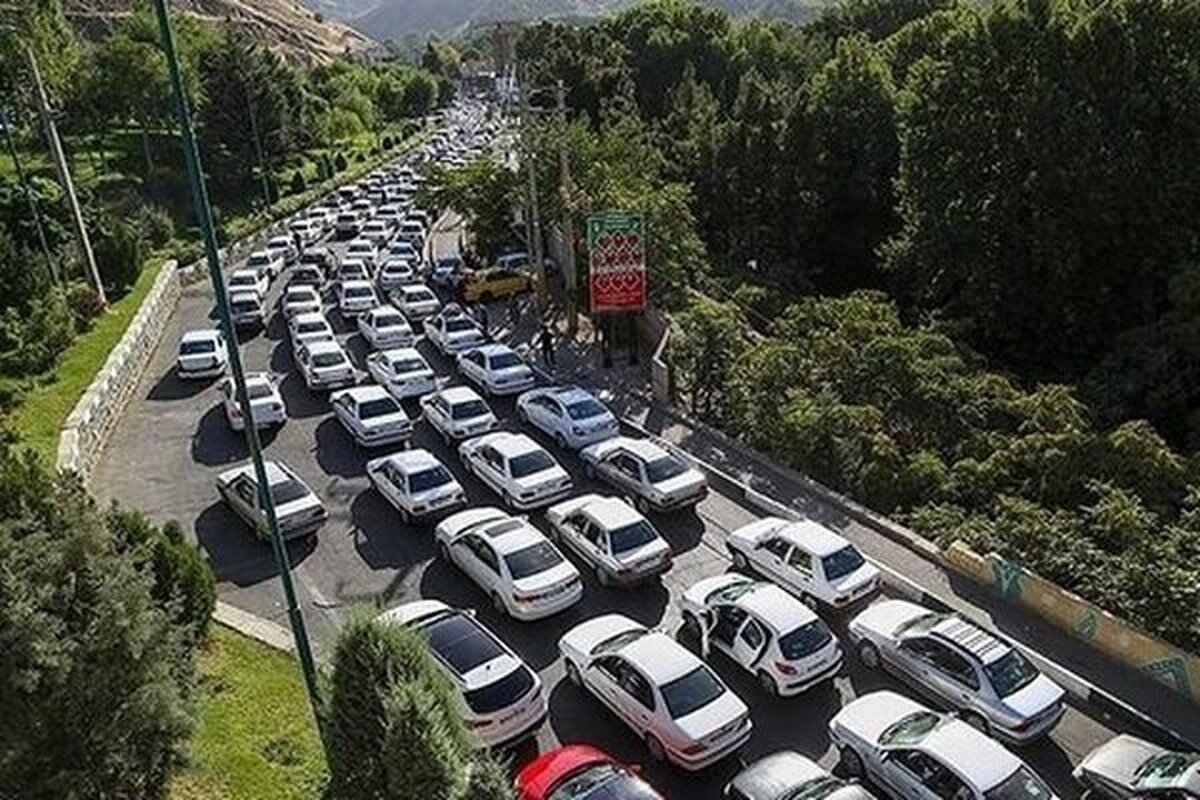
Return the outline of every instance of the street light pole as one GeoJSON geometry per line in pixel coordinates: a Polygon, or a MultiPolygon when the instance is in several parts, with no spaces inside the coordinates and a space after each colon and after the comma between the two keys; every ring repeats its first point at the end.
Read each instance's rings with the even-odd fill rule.
{"type": "Polygon", "coordinates": [[[27,175],[24,170],[16,144],[12,135],[6,109],[0,108],[0,126],[3,130],[19,180],[26,198],[39,240],[40,245],[55,282],[61,283],[58,265],[52,254],[47,241],[42,223],[40,212],[27,175]]]}
{"type": "Polygon", "coordinates": [[[254,424],[240,354],[230,313],[226,288],[221,274],[220,259],[207,190],[187,99],[184,92],[182,78],[165,0],[154,0],[163,49],[167,59],[184,148],[185,160],[197,216],[201,229],[209,275],[216,301],[222,333],[229,343],[229,366],[233,378],[238,405],[243,418],[250,421],[244,428],[259,493],[259,499],[265,513],[269,536],[279,571],[289,619],[314,716],[320,728],[321,722],[319,686],[315,664],[303,617],[296,598],[286,548],[280,533],[257,430],[254,424]]]}
{"type": "Polygon", "coordinates": [[[561,184],[560,188],[563,211],[562,222],[565,245],[564,283],[567,297],[568,336],[573,339],[578,327],[577,291],[576,285],[577,280],[573,210],[571,206],[573,187],[570,171],[569,148],[569,127],[566,110],[566,90],[562,80],[558,80],[556,84],[557,112],[561,129],[561,135],[559,143],[559,155],[561,175],[561,184]]]}
{"type": "Polygon", "coordinates": [[[538,200],[536,173],[535,144],[532,136],[531,113],[528,100],[528,70],[525,69],[519,85],[521,127],[521,140],[524,150],[524,158],[527,177],[527,196],[529,227],[529,235],[537,278],[537,295],[539,316],[545,310],[547,297],[547,286],[538,200]]]}

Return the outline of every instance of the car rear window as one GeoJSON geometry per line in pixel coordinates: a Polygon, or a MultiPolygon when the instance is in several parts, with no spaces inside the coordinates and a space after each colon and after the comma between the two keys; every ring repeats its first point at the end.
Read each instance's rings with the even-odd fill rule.
{"type": "Polygon", "coordinates": [[[239,313],[254,313],[260,311],[260,306],[257,301],[249,299],[237,300],[231,302],[230,306],[233,311],[239,313]]]}
{"type": "Polygon", "coordinates": [[[457,420],[474,418],[485,415],[490,412],[485,402],[481,400],[472,400],[455,404],[451,408],[451,417],[457,420]]]}
{"type": "Polygon", "coordinates": [[[563,556],[548,542],[539,542],[508,554],[504,558],[505,562],[511,575],[514,580],[520,580],[544,572],[557,566],[563,562],[563,556]]]}
{"type": "Polygon", "coordinates": [[[522,364],[521,359],[514,353],[500,353],[489,358],[489,364],[492,369],[505,369],[514,367],[522,364]]]}
{"type": "Polygon", "coordinates": [[[327,324],[319,320],[297,324],[297,331],[300,333],[309,333],[327,330],[327,324]]]}
{"type": "Polygon", "coordinates": [[[848,545],[821,559],[825,576],[829,580],[836,580],[853,572],[863,566],[865,559],[853,545],[848,545]]]}
{"type": "Polygon", "coordinates": [[[312,360],[314,365],[321,367],[337,366],[345,363],[345,358],[341,352],[322,352],[314,354],[312,360]]]}
{"type": "Polygon", "coordinates": [[[1036,679],[1040,673],[1034,665],[1028,661],[1022,653],[1014,648],[1006,655],[984,666],[984,670],[997,694],[1001,697],[1006,697],[1020,690],[1036,679]]]}
{"type": "Polygon", "coordinates": [[[708,667],[701,665],[690,672],[662,686],[661,691],[665,702],[672,718],[678,720],[712,703],[723,694],[724,688],[708,667]]]}
{"type": "Polygon", "coordinates": [[[483,687],[463,692],[463,698],[470,709],[477,714],[490,714],[512,705],[526,695],[534,685],[533,674],[522,664],[504,677],[483,687]]]}
{"type": "Polygon", "coordinates": [[[273,394],[273,388],[269,383],[262,381],[256,381],[254,382],[248,382],[246,386],[248,395],[251,400],[261,399],[269,397],[273,394]]]}
{"type": "Polygon", "coordinates": [[[445,325],[446,332],[454,333],[472,329],[476,326],[468,319],[459,317],[446,320],[445,325]]]}
{"type": "Polygon", "coordinates": [[[644,519],[613,530],[609,533],[610,547],[615,556],[625,552],[636,549],[656,540],[658,535],[654,528],[644,519]]]}
{"type": "Polygon", "coordinates": [[[390,397],[382,397],[377,399],[368,401],[363,403],[358,406],[358,414],[361,419],[370,419],[376,417],[393,414],[400,410],[398,404],[390,397]]]}
{"type": "Polygon", "coordinates": [[[411,492],[418,492],[427,491],[450,483],[454,479],[445,467],[439,465],[434,467],[411,474],[408,478],[409,487],[411,492]]]}
{"type": "Polygon", "coordinates": [[[288,478],[271,486],[271,493],[276,506],[283,505],[303,498],[308,496],[309,492],[306,486],[297,480],[288,478]]]}
{"type": "Polygon", "coordinates": [[[567,405],[567,414],[574,420],[584,420],[603,415],[607,413],[607,409],[600,403],[592,398],[588,398],[567,405]]]}
{"type": "Polygon", "coordinates": [[[816,653],[827,645],[833,639],[833,634],[822,620],[818,619],[799,627],[779,638],[779,644],[780,650],[784,657],[790,660],[798,659],[816,653]]]}
{"type": "Polygon", "coordinates": [[[520,478],[543,471],[551,469],[555,466],[554,460],[545,452],[541,450],[536,450],[517,456],[509,462],[511,475],[515,478],[520,478]]]}
{"type": "Polygon", "coordinates": [[[375,316],[375,325],[379,328],[402,327],[407,326],[407,322],[403,315],[398,314],[383,314],[375,316]]]}
{"type": "Polygon", "coordinates": [[[457,674],[462,675],[485,663],[490,662],[506,654],[500,645],[473,620],[461,612],[454,612],[441,617],[424,628],[423,632],[432,650],[457,674]]]}
{"type": "Polygon", "coordinates": [[[216,348],[215,342],[211,340],[195,340],[182,342],[180,346],[180,353],[183,355],[190,355],[215,352],[216,348]]]}
{"type": "Polygon", "coordinates": [[[646,466],[647,479],[652,483],[656,483],[676,477],[687,471],[687,466],[677,459],[667,456],[663,456],[650,462],[646,466]]]}

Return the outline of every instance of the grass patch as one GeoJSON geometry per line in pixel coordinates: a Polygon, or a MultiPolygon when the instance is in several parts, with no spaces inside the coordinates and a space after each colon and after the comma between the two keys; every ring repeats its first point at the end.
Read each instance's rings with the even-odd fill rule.
{"type": "Polygon", "coordinates": [[[191,743],[191,765],[173,780],[169,793],[170,800],[314,800],[322,796],[326,780],[324,759],[296,659],[217,624],[212,625],[207,644],[198,657],[200,722],[191,743]]]}
{"type": "Polygon", "coordinates": [[[92,329],[75,339],[63,354],[55,370],[33,379],[33,386],[23,396],[11,416],[12,427],[23,438],[24,443],[44,456],[52,465],[55,459],[61,427],[128,327],[149,292],[162,265],[162,260],[155,259],[147,263],[132,290],[114,304],[97,319],[92,329]]]}

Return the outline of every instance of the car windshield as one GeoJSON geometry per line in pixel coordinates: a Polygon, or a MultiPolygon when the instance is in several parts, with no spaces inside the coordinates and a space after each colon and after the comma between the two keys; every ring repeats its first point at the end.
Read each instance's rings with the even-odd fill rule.
{"type": "Polygon", "coordinates": [[[338,352],[320,352],[312,355],[312,362],[315,366],[324,367],[338,366],[343,364],[345,359],[342,353],[338,352]]]}
{"type": "Polygon", "coordinates": [[[511,706],[527,694],[534,685],[532,673],[522,665],[501,679],[476,689],[463,692],[463,699],[474,714],[491,714],[511,706]]]}
{"type": "Polygon", "coordinates": [[[1031,683],[1038,677],[1039,673],[1036,667],[1026,659],[1024,655],[1014,648],[1006,655],[984,666],[984,670],[997,694],[1001,697],[1006,697],[1018,691],[1031,683]]]}
{"type": "Polygon", "coordinates": [[[366,297],[370,296],[374,293],[370,287],[347,287],[345,294],[347,297],[354,298],[366,297]]]}
{"type": "Polygon", "coordinates": [[[420,359],[411,358],[413,359],[399,359],[392,362],[392,368],[395,374],[405,374],[420,371],[424,371],[428,369],[427,365],[420,359]]]}
{"type": "Polygon", "coordinates": [[[321,331],[325,331],[327,329],[327,325],[321,321],[312,321],[298,324],[296,329],[300,333],[309,333],[321,331]]]}
{"type": "Polygon", "coordinates": [[[444,325],[446,332],[450,333],[454,333],[473,329],[475,326],[470,320],[463,317],[455,317],[445,320],[444,325]]]}
{"type": "Polygon", "coordinates": [[[687,466],[677,459],[667,456],[663,456],[650,462],[646,466],[647,479],[652,483],[656,483],[676,477],[687,471],[687,466]]]}
{"type": "Polygon", "coordinates": [[[453,477],[445,467],[438,465],[409,475],[408,482],[410,491],[416,493],[430,490],[447,484],[453,481],[453,477]]]}
{"type": "Polygon", "coordinates": [[[236,274],[231,277],[230,284],[232,286],[241,286],[243,285],[256,286],[258,282],[258,277],[253,274],[236,274]]]}
{"type": "Polygon", "coordinates": [[[865,559],[854,546],[848,545],[821,559],[826,580],[836,580],[852,573],[864,565],[865,559]]]}
{"type": "Polygon", "coordinates": [[[436,301],[436,299],[429,291],[418,291],[414,292],[405,292],[404,301],[414,303],[436,301]]]}
{"type": "Polygon", "coordinates": [[[260,311],[260,307],[258,302],[252,299],[239,299],[231,302],[230,306],[233,311],[239,313],[254,313],[260,311]]]}
{"type": "Polygon", "coordinates": [[[799,659],[814,654],[826,646],[833,639],[833,634],[822,620],[816,619],[795,629],[781,637],[779,641],[780,650],[784,657],[790,660],[799,659]]]}
{"type": "Polygon", "coordinates": [[[554,460],[545,452],[541,450],[536,450],[518,455],[510,461],[510,469],[512,477],[517,478],[523,477],[553,468],[555,464],[554,460]]]}
{"type": "Polygon", "coordinates": [[[557,550],[548,542],[539,542],[506,555],[504,559],[513,580],[520,580],[544,572],[557,566],[564,560],[557,550]]]}
{"type": "Polygon", "coordinates": [[[488,359],[491,369],[506,369],[522,365],[521,359],[514,353],[501,353],[492,356],[488,359]]]}
{"type": "Polygon", "coordinates": [[[600,403],[592,398],[588,398],[567,405],[567,412],[571,419],[576,420],[584,420],[607,414],[607,409],[600,403]]]}
{"type": "Polygon", "coordinates": [[[724,688],[716,677],[707,666],[701,665],[685,675],[662,686],[661,691],[672,719],[680,719],[712,703],[724,693],[724,688]]]}
{"type": "Polygon", "coordinates": [[[255,267],[261,265],[266,266],[270,264],[271,258],[266,254],[255,254],[250,257],[247,262],[248,266],[255,267]]]}
{"type": "Polygon", "coordinates": [[[398,314],[388,314],[386,315],[379,315],[375,317],[375,324],[377,328],[407,327],[407,322],[404,317],[398,314]]]}
{"type": "Polygon", "coordinates": [[[1048,800],[1054,796],[1048,786],[1026,766],[1022,765],[1016,771],[1000,784],[984,792],[984,799],[989,800],[1048,800]]]}
{"type": "Polygon", "coordinates": [[[256,381],[252,382],[247,382],[246,386],[249,399],[254,400],[266,398],[273,395],[273,388],[268,382],[262,381],[256,381]]]}
{"type": "Polygon", "coordinates": [[[451,418],[456,420],[469,419],[482,416],[488,414],[489,410],[485,402],[481,400],[470,400],[461,403],[457,403],[451,406],[451,418]]]}
{"type": "Polygon", "coordinates": [[[779,800],[823,800],[838,790],[847,786],[845,782],[831,775],[825,775],[805,781],[789,793],[782,796],[779,800]]]}
{"type": "Polygon", "coordinates": [[[215,352],[216,348],[215,341],[208,339],[202,340],[192,340],[182,342],[180,346],[180,353],[183,355],[190,355],[215,352]]]}
{"type": "Polygon", "coordinates": [[[639,520],[633,523],[613,530],[609,532],[610,545],[613,554],[618,555],[633,550],[656,540],[658,535],[654,528],[646,520],[639,520]]]}
{"type": "Polygon", "coordinates": [[[289,289],[287,293],[287,302],[300,302],[312,300],[316,297],[315,293],[310,290],[304,289],[289,289]]]}
{"type": "Polygon", "coordinates": [[[1135,775],[1139,782],[1139,787],[1148,788],[1168,787],[1176,785],[1179,778],[1193,766],[1200,762],[1200,754],[1191,753],[1169,752],[1152,757],[1145,762],[1136,770],[1135,775]]]}
{"type": "Polygon", "coordinates": [[[613,763],[590,764],[569,775],[555,786],[546,796],[546,800],[656,800],[659,796],[646,783],[626,769],[613,763]]]}
{"type": "Polygon", "coordinates": [[[919,742],[927,735],[938,726],[942,718],[934,712],[921,710],[907,715],[897,722],[885,729],[879,738],[879,743],[883,745],[910,745],[919,742]]]}
{"type": "Polygon", "coordinates": [[[361,419],[366,419],[393,414],[400,410],[395,400],[390,397],[383,397],[376,399],[367,401],[358,405],[358,414],[361,419]]]}
{"type": "Polygon", "coordinates": [[[303,498],[308,496],[309,492],[306,486],[297,480],[289,478],[282,481],[271,486],[271,493],[276,506],[283,505],[303,498]]]}

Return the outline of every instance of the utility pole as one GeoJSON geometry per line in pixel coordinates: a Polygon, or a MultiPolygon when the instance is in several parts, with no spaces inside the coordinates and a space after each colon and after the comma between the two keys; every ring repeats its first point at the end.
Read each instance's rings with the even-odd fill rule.
{"type": "Polygon", "coordinates": [[[62,283],[57,264],[48,245],[41,219],[39,208],[21,161],[19,153],[12,135],[6,109],[0,108],[0,126],[3,130],[17,174],[27,201],[39,240],[42,251],[56,283],[62,283]]]}
{"type": "Polygon", "coordinates": [[[95,261],[90,241],[82,216],[70,171],[68,167],[33,50],[25,45],[25,54],[29,64],[34,84],[34,94],[52,158],[67,201],[80,258],[101,306],[107,306],[107,300],[95,261]]]}
{"type": "Polygon", "coordinates": [[[249,87],[244,85],[247,103],[248,114],[259,167],[265,205],[269,210],[272,205],[270,182],[265,161],[263,148],[260,138],[254,102],[250,96],[249,87]]]}
{"type": "Polygon", "coordinates": [[[539,317],[546,307],[547,295],[547,285],[538,202],[535,143],[532,136],[531,113],[528,100],[528,69],[523,72],[519,86],[521,126],[521,140],[524,151],[525,170],[527,175],[527,219],[528,233],[537,279],[537,296],[539,317]]]}
{"type": "MultiPolygon", "coordinates": [[[[220,259],[211,210],[190,111],[185,93],[166,4],[167,0],[153,0],[160,30],[162,48],[167,59],[184,148],[184,154],[197,218],[201,229],[209,275],[216,301],[222,333],[229,345],[229,367],[233,378],[238,406],[245,420],[253,420],[239,348],[231,318],[227,292],[221,272],[220,259]]],[[[265,513],[269,537],[279,571],[290,624],[314,716],[319,729],[321,724],[319,685],[315,664],[303,617],[296,598],[286,547],[281,536],[256,425],[251,423],[244,426],[261,505],[265,513]]]]}
{"type": "Polygon", "coordinates": [[[577,279],[575,252],[575,241],[572,202],[573,186],[570,173],[568,143],[569,129],[566,108],[566,91],[562,80],[557,80],[556,87],[557,110],[561,131],[559,146],[559,156],[561,176],[560,192],[563,210],[562,219],[563,234],[565,241],[565,263],[563,267],[567,305],[568,325],[568,335],[572,340],[577,332],[578,324],[577,291],[576,287],[577,279]]]}

